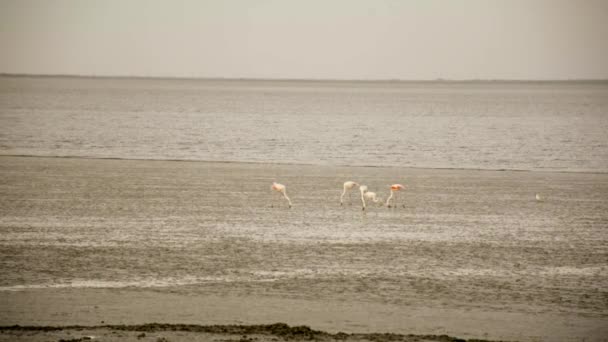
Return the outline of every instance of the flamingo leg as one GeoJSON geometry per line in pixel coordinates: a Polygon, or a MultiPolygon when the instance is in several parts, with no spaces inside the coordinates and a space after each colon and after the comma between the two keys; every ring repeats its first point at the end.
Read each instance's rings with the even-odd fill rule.
{"type": "Polygon", "coordinates": [[[392,191],[391,189],[390,195],[387,200],[386,204],[388,208],[391,208],[390,202],[394,195],[393,189],[392,191]]]}
{"type": "Polygon", "coordinates": [[[269,207],[274,208],[275,204],[277,200],[277,195],[275,194],[273,194],[271,201],[271,206],[269,207]]]}
{"type": "Polygon", "coordinates": [[[364,194],[361,190],[361,195],[362,207],[363,212],[366,208],[366,205],[364,195],[364,194]]]}
{"type": "Polygon", "coordinates": [[[403,196],[396,194],[395,205],[395,207],[399,206],[397,204],[397,200],[399,200],[400,205],[401,203],[402,208],[405,208],[405,203],[401,197],[403,196]]]}
{"type": "Polygon", "coordinates": [[[271,207],[275,207],[280,208],[282,205],[281,195],[283,195],[283,193],[281,192],[277,192],[273,197],[272,203],[271,207]]]}
{"type": "Polygon", "coordinates": [[[282,193],[284,197],[288,202],[289,208],[293,207],[292,206],[292,204],[288,196],[287,196],[285,191],[283,192],[282,193]]]}

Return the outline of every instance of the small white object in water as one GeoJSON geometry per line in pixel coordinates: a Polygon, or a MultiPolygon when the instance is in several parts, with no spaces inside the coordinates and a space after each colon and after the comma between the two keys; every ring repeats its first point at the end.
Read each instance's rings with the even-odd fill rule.
{"type": "Polygon", "coordinates": [[[540,194],[536,193],[535,197],[537,201],[542,201],[543,199],[540,194]]]}

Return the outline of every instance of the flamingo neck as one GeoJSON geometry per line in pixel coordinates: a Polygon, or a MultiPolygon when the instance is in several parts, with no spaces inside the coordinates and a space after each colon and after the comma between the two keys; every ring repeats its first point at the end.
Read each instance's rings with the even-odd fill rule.
{"type": "Polygon", "coordinates": [[[364,195],[364,191],[361,190],[360,192],[361,194],[362,207],[365,208],[366,206],[364,195]]]}

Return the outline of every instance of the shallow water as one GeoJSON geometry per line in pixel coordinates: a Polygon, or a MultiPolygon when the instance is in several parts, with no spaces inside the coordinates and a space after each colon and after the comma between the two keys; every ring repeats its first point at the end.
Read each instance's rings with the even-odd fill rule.
{"type": "Polygon", "coordinates": [[[122,79],[11,77],[0,77],[0,153],[13,155],[75,156],[123,158],[205,160],[295,163],[326,165],[374,165],[443,168],[553,170],[608,172],[608,83],[604,82],[351,82],[122,79]]]}
{"type": "Polygon", "coordinates": [[[0,256],[3,271],[0,281],[0,292],[33,289],[74,288],[146,288],[188,295],[270,296],[314,300],[320,299],[451,308],[492,308],[503,312],[563,313],[608,316],[608,174],[595,174],[402,169],[143,161],[21,158],[1,157],[0,256]],[[399,199],[405,207],[389,209],[370,205],[364,213],[353,195],[353,205],[339,206],[341,180],[355,177],[380,193],[386,179],[406,179],[411,188],[399,199]],[[280,197],[273,197],[268,185],[274,177],[286,182],[295,207],[289,211],[280,197]],[[533,199],[536,192],[544,194],[543,203],[533,199]]]}
{"type": "Polygon", "coordinates": [[[453,334],[475,331],[470,337],[534,340],[601,340],[608,318],[608,228],[608,84],[602,83],[399,83],[231,81],[0,77],[0,154],[116,158],[211,160],[233,161],[237,163],[217,163],[60,158],[0,157],[0,296],[4,305],[0,318],[5,324],[92,322],[92,318],[180,321],[182,309],[190,312],[189,321],[200,322],[200,307],[216,302],[206,317],[219,323],[252,322],[256,317],[344,329],[453,334]],[[342,208],[338,204],[342,181],[357,180],[386,199],[388,184],[398,182],[408,185],[397,209],[370,206],[362,213],[356,195],[342,208]],[[268,188],[273,179],[286,184],[295,207],[290,210],[268,188]],[[98,303],[105,314],[76,314],[72,303],[98,303]],[[534,172],[443,170],[422,168],[526,169],[534,172]],[[138,297],[141,316],[121,305],[138,297]],[[63,312],[47,312],[37,302],[63,312]],[[534,194],[541,193],[545,201],[535,201],[534,194]],[[283,308],[295,300],[298,308],[283,308]],[[242,307],[255,306],[253,314],[242,307]]]}

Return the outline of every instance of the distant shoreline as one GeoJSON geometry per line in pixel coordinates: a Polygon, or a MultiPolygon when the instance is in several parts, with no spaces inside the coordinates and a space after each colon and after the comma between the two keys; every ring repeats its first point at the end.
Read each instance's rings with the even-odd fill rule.
{"type": "Polygon", "coordinates": [[[352,82],[363,83],[452,83],[523,83],[536,84],[559,83],[588,83],[597,84],[608,83],[608,79],[445,79],[441,78],[433,79],[336,79],[292,78],[262,78],[202,77],[161,76],[121,75],[89,75],[67,74],[38,74],[16,73],[0,73],[0,77],[29,78],[66,78],[89,79],[139,79],[162,80],[181,80],[204,81],[232,81],[236,82],[240,81],[263,82],[293,82],[346,83],[352,82]]]}
{"type": "Polygon", "coordinates": [[[160,158],[134,158],[112,157],[81,156],[69,155],[37,155],[15,154],[0,154],[0,158],[35,158],[58,159],[106,160],[125,161],[173,162],[198,163],[231,164],[262,165],[293,166],[328,167],[340,168],[344,167],[367,168],[426,170],[478,171],[481,172],[510,172],[553,173],[576,174],[608,174],[608,171],[582,170],[578,171],[558,170],[538,170],[498,168],[494,169],[474,168],[442,167],[408,166],[372,165],[325,164],[299,163],[296,162],[256,161],[209,160],[188,159],[168,158],[164,159],[160,158]]]}

